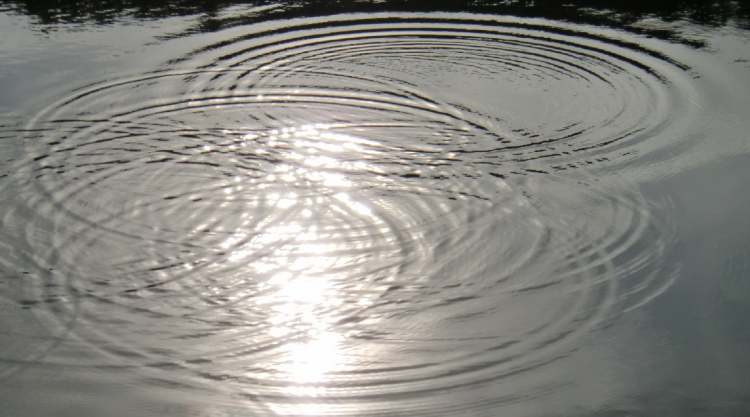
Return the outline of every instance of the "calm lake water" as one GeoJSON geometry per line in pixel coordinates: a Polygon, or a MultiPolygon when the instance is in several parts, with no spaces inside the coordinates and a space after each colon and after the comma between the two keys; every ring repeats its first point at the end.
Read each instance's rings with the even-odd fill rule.
{"type": "Polygon", "coordinates": [[[750,7],[741,2],[504,1],[457,5],[453,2],[256,2],[124,1],[88,2],[1,1],[0,10],[0,417],[452,416],[609,416],[750,416],[750,55],[750,7]]]}

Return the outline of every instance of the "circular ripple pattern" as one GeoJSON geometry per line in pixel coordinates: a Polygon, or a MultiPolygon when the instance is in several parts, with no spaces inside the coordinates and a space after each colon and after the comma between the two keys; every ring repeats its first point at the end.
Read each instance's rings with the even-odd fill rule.
{"type": "Polygon", "coordinates": [[[657,53],[629,43],[560,27],[537,26],[516,21],[505,22],[441,19],[418,19],[388,20],[369,19],[302,24],[293,28],[244,35],[207,47],[184,59],[193,66],[239,70],[239,74],[228,72],[211,77],[209,89],[240,90],[256,81],[245,77],[260,69],[285,68],[284,76],[293,85],[304,79],[306,71],[326,70],[335,73],[355,73],[369,79],[389,80],[398,85],[418,86],[451,107],[464,124],[472,126],[471,133],[461,138],[432,138],[428,143],[438,143],[442,150],[470,154],[513,172],[522,164],[558,171],[596,164],[607,166],[631,162],[637,156],[660,155],[681,144],[677,126],[688,117],[695,94],[682,66],[657,53]]]}
{"type": "Polygon", "coordinates": [[[548,26],[455,19],[377,19],[306,22],[287,28],[236,34],[171,62],[169,69],[83,88],[36,116],[27,130],[28,156],[8,178],[19,197],[19,208],[6,214],[3,225],[26,224],[14,234],[19,249],[4,264],[23,258],[33,272],[18,283],[39,326],[56,335],[71,333],[110,361],[67,358],[67,365],[136,368],[152,377],[244,398],[274,414],[378,414],[394,410],[458,412],[541,395],[548,381],[534,380],[535,370],[565,360],[593,329],[657,296],[671,284],[674,270],[666,261],[673,237],[636,192],[613,181],[592,181],[592,169],[608,170],[674,149],[684,101],[690,96],[679,67],[660,56],[618,41],[548,26]]]}

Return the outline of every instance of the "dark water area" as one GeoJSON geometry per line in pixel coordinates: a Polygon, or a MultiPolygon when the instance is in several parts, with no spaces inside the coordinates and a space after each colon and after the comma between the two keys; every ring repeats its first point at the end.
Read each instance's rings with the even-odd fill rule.
{"type": "Polygon", "coordinates": [[[1,1],[0,10],[0,417],[301,416],[518,416],[537,417],[750,416],[750,193],[750,5],[737,1],[509,1],[323,1],[1,1]]]}

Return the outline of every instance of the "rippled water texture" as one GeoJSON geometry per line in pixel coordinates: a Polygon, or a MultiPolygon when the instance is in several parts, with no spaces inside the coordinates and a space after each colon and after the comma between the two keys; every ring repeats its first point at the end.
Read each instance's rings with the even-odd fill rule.
{"type": "Polygon", "coordinates": [[[669,253],[676,244],[672,226],[627,178],[643,178],[693,145],[683,130],[696,110],[692,76],[685,65],[634,40],[547,22],[445,15],[376,16],[294,20],[284,27],[248,26],[193,40],[192,52],[169,58],[151,71],[90,84],[49,105],[21,129],[25,150],[3,179],[4,191],[18,200],[3,216],[3,271],[15,271],[0,302],[3,319],[16,328],[0,349],[0,375],[9,377],[38,362],[69,369],[133,374],[164,391],[187,392],[254,413],[286,415],[410,415],[440,413],[457,415],[540,397],[568,381],[555,370],[596,332],[670,289],[680,265],[669,253]]]}

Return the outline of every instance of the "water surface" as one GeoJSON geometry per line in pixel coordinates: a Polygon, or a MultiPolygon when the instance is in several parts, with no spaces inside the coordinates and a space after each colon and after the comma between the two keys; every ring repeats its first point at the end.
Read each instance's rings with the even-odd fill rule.
{"type": "Polygon", "coordinates": [[[12,416],[480,415],[557,416],[741,416],[750,408],[747,351],[750,341],[743,319],[749,305],[746,202],[749,63],[747,9],[731,2],[604,9],[594,1],[562,6],[509,3],[475,6],[395,4],[217,3],[208,8],[188,2],[119,3],[96,9],[5,2],[0,17],[4,39],[0,53],[0,141],[2,209],[0,277],[0,397],[12,416]]]}

